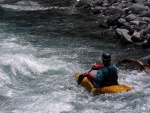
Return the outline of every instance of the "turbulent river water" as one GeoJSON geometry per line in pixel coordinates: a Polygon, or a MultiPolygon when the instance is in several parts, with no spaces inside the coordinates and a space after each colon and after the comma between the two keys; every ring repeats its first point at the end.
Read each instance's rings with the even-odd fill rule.
{"type": "Polygon", "coordinates": [[[109,37],[101,37],[96,33],[102,31],[102,29],[93,26],[91,16],[90,14],[83,14],[84,12],[78,10],[71,5],[62,6],[58,5],[52,6],[46,2],[46,5],[38,0],[27,1],[23,0],[0,0],[0,15],[1,13],[0,20],[0,113],[117,113],[149,113],[150,109],[150,75],[136,70],[127,70],[119,69],[119,83],[127,84],[133,88],[133,90],[127,93],[110,94],[106,94],[95,96],[93,96],[82,87],[78,86],[73,75],[78,72],[81,73],[88,71],[97,58],[99,58],[103,52],[111,52],[113,61],[115,63],[119,60],[127,57],[139,59],[148,55],[150,50],[144,50],[139,47],[137,47],[130,45],[122,45],[116,40],[109,37]]]}

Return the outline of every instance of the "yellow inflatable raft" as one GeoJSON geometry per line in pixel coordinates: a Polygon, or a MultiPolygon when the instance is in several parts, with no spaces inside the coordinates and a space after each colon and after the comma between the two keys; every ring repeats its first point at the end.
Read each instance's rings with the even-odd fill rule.
{"type": "MultiPolygon", "coordinates": [[[[126,85],[122,84],[110,86],[106,86],[101,88],[94,88],[94,87],[91,83],[87,78],[86,76],[81,83],[81,84],[84,88],[90,92],[92,92],[92,94],[97,95],[97,94],[112,93],[127,92],[131,90],[132,88],[126,85]]],[[[78,73],[76,74],[75,75],[76,81],[78,81],[79,73],[78,73]]]]}

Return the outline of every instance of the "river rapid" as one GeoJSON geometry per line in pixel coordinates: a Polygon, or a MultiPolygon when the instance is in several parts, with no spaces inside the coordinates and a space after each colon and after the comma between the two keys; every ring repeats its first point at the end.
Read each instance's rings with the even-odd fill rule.
{"type": "Polygon", "coordinates": [[[0,113],[117,113],[149,113],[150,109],[150,75],[138,70],[129,70],[119,69],[119,83],[127,84],[133,88],[133,90],[127,93],[124,92],[115,94],[106,94],[95,96],[89,93],[82,87],[78,86],[73,75],[76,73],[82,73],[88,71],[95,60],[99,58],[103,52],[108,52],[112,54],[112,60],[115,64],[119,60],[125,58],[134,58],[139,59],[149,55],[149,49],[145,50],[139,47],[136,47],[132,45],[121,45],[117,40],[112,38],[112,36],[104,37],[99,36],[99,32],[103,31],[103,29],[93,26],[93,22],[91,14],[74,8],[72,4],[68,5],[64,0],[63,5],[58,4],[51,2],[36,0],[0,0],[0,54],[0,113]]]}

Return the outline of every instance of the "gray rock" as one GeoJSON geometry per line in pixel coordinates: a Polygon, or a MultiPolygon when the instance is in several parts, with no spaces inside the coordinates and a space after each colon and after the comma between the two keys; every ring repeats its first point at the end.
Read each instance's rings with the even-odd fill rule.
{"type": "Polygon", "coordinates": [[[146,48],[150,48],[150,35],[149,33],[147,40],[146,40],[142,43],[142,47],[146,49],[146,48]]]}
{"type": "Polygon", "coordinates": [[[118,28],[117,27],[116,32],[120,35],[124,34],[122,33],[124,32],[128,33],[130,31],[126,29],[122,29],[118,28]]]}
{"type": "Polygon", "coordinates": [[[131,24],[130,26],[129,22],[127,22],[123,23],[123,25],[119,28],[125,29],[129,29],[127,30],[131,29],[131,24]]]}
{"type": "Polygon", "coordinates": [[[75,7],[83,9],[86,8],[84,9],[89,8],[91,7],[91,4],[88,2],[84,0],[79,0],[75,5],[75,7]]]}
{"type": "Polygon", "coordinates": [[[144,17],[143,16],[142,20],[147,22],[150,23],[150,18],[144,17]]]}
{"type": "Polygon", "coordinates": [[[142,10],[143,11],[148,11],[149,9],[149,7],[147,6],[145,6],[142,4],[135,3],[137,4],[134,4],[129,7],[130,9],[130,11],[131,9],[133,13],[140,14],[142,10]]]}
{"type": "Polygon", "coordinates": [[[98,22],[98,26],[102,28],[109,28],[109,26],[108,26],[106,21],[102,19],[99,19],[98,22]]]}
{"type": "Polygon", "coordinates": [[[150,1],[148,2],[147,2],[142,3],[146,6],[150,7],[150,1]]]}
{"type": "Polygon", "coordinates": [[[111,27],[107,29],[102,31],[101,34],[101,36],[114,36],[114,31],[113,27],[111,27]]]}
{"type": "Polygon", "coordinates": [[[138,16],[142,17],[150,17],[150,10],[148,11],[143,13],[138,16]]]}
{"type": "Polygon", "coordinates": [[[143,42],[143,38],[142,40],[140,32],[137,32],[136,29],[131,37],[131,40],[134,42],[143,42]]]}
{"type": "Polygon", "coordinates": [[[138,27],[141,31],[141,29],[146,29],[148,24],[146,21],[140,21],[138,27]]]}
{"type": "Polygon", "coordinates": [[[116,15],[112,15],[107,18],[107,21],[108,25],[113,25],[116,21],[117,23],[117,20],[121,17],[120,14],[114,14],[116,15]]]}
{"type": "Polygon", "coordinates": [[[104,11],[105,9],[106,11],[106,7],[96,6],[97,7],[93,7],[92,10],[94,14],[99,14],[99,13],[104,11]]]}
{"type": "Polygon", "coordinates": [[[149,34],[150,34],[150,23],[148,26],[143,32],[144,35],[149,34]]]}
{"type": "Polygon", "coordinates": [[[112,5],[114,1],[115,0],[107,0],[108,4],[112,5]]]}
{"type": "Polygon", "coordinates": [[[118,7],[115,7],[114,9],[113,7],[109,13],[111,15],[120,14],[120,16],[124,15],[126,13],[123,11],[124,10],[118,7]]]}
{"type": "Polygon", "coordinates": [[[139,3],[140,4],[145,3],[146,0],[131,0],[132,3],[139,3]]]}
{"type": "Polygon", "coordinates": [[[130,21],[130,24],[133,25],[137,25],[138,26],[140,22],[141,21],[130,21]]]}
{"type": "Polygon", "coordinates": [[[135,19],[136,19],[136,15],[134,14],[130,14],[124,18],[128,21],[131,21],[135,19]]]}
{"type": "Polygon", "coordinates": [[[129,44],[133,43],[131,39],[131,36],[125,32],[124,31],[121,35],[120,41],[124,44],[129,44]]]}
{"type": "Polygon", "coordinates": [[[119,18],[121,19],[118,19],[118,22],[122,24],[126,22],[127,21],[123,18],[119,18]]]}

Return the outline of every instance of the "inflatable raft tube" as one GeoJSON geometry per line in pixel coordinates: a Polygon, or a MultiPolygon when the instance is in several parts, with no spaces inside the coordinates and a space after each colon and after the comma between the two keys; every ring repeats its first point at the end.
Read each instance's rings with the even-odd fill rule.
{"type": "MultiPolygon", "coordinates": [[[[100,88],[94,88],[94,87],[91,83],[87,78],[88,77],[84,77],[84,78],[80,85],[84,87],[84,88],[90,92],[93,92],[91,93],[95,95],[99,94],[112,93],[127,92],[131,90],[132,88],[129,86],[122,84],[117,85],[107,86],[100,88]]],[[[78,81],[78,78],[80,74],[78,73],[76,74],[75,75],[76,81],[78,81]]]]}

